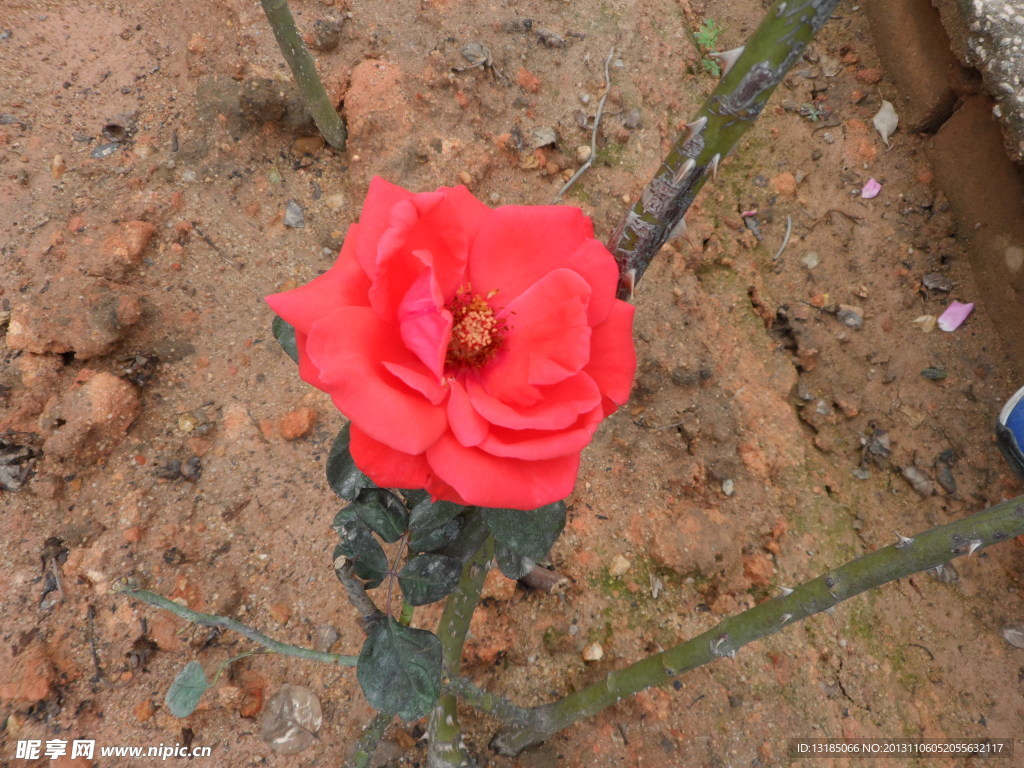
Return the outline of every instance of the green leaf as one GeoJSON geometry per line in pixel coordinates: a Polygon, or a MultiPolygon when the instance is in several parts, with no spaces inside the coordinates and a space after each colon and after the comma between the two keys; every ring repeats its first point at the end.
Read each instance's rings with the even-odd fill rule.
{"type": "Polygon", "coordinates": [[[404,627],[389,616],[372,628],[364,644],[357,663],[357,677],[366,698],[373,707],[384,712],[393,712],[406,721],[415,720],[429,713],[440,695],[442,654],[440,640],[429,631],[404,627]]]}
{"type": "Polygon", "coordinates": [[[407,505],[411,508],[416,506],[426,499],[429,499],[429,495],[424,489],[399,489],[406,500],[407,505]]]}
{"type": "Polygon", "coordinates": [[[365,523],[358,519],[348,519],[335,527],[339,534],[341,541],[334,550],[334,560],[343,555],[351,561],[355,574],[366,583],[366,588],[371,589],[380,585],[389,570],[389,563],[381,546],[365,523]]]}
{"type": "Polygon", "coordinates": [[[428,498],[418,503],[412,510],[409,519],[409,528],[411,532],[410,547],[415,551],[433,551],[446,546],[456,539],[463,527],[463,519],[458,517],[468,508],[451,502],[440,501],[432,504],[428,498]]]}
{"type": "Polygon", "coordinates": [[[484,519],[496,541],[516,553],[537,562],[545,558],[565,525],[565,503],[560,501],[532,510],[523,511],[517,510],[485,508],[483,512],[484,519]]]}
{"type": "Polygon", "coordinates": [[[409,516],[408,511],[398,497],[385,489],[373,488],[364,488],[347,509],[364,522],[386,542],[395,542],[406,532],[409,516]]]}
{"type": "Polygon", "coordinates": [[[410,549],[415,552],[434,552],[445,548],[457,539],[465,525],[465,518],[460,515],[447,521],[439,527],[419,531],[412,530],[409,542],[410,549]]]}
{"type": "Polygon", "coordinates": [[[374,483],[356,466],[349,451],[350,435],[350,427],[347,423],[337,435],[333,443],[327,459],[326,466],[327,480],[332,490],[340,497],[349,501],[354,501],[362,489],[375,487],[374,483]]]}
{"type": "Polygon", "coordinates": [[[438,553],[457,558],[463,565],[471,559],[484,543],[490,534],[481,514],[472,508],[471,512],[459,518],[464,521],[462,529],[451,543],[438,549],[438,553]]]}
{"type": "Polygon", "coordinates": [[[412,509],[409,520],[409,527],[414,532],[438,527],[463,512],[468,508],[451,502],[441,501],[430,503],[429,498],[416,504],[412,509]]]}
{"type": "Polygon", "coordinates": [[[536,565],[534,561],[515,552],[500,542],[496,542],[495,553],[497,565],[503,574],[510,579],[517,580],[527,575],[536,565]]]}
{"type": "Polygon", "coordinates": [[[272,332],[275,338],[285,352],[294,362],[298,363],[298,353],[294,328],[280,317],[275,315],[272,325],[272,332]]]}
{"type": "Polygon", "coordinates": [[[190,661],[176,676],[168,690],[165,699],[165,703],[171,713],[176,717],[183,718],[188,716],[194,712],[202,696],[210,686],[202,666],[198,661],[190,661]]]}
{"type": "Polygon", "coordinates": [[[414,606],[426,605],[441,600],[455,589],[459,582],[461,571],[461,562],[454,557],[437,554],[423,554],[411,558],[402,569],[398,576],[399,584],[407,602],[414,606]]]}

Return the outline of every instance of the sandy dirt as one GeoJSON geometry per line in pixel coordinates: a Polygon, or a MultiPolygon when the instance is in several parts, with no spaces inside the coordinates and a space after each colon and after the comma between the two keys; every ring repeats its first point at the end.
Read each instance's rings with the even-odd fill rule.
{"type": "MultiPolygon", "coordinates": [[[[713,84],[694,36],[708,18],[721,27],[720,48],[741,44],[764,12],[758,0],[293,1],[300,29],[319,36],[318,65],[352,132],[344,154],[322,147],[302,114],[259,4],[234,0],[177,3],[4,0],[0,12],[0,433],[7,458],[0,551],[6,595],[0,613],[0,765],[16,765],[15,741],[86,738],[105,746],[190,743],[213,748],[206,765],[338,765],[371,715],[352,673],[294,659],[255,657],[233,664],[191,717],[179,721],[163,706],[166,687],[188,660],[209,669],[252,645],[232,634],[216,635],[110,593],[113,580],[128,575],[199,610],[230,614],[287,642],[355,653],[362,634],[329,565],[337,501],[323,482],[323,459],[342,421],[327,397],[303,384],[273,339],[263,295],[302,283],[328,268],[374,174],[416,191],[463,182],[487,204],[547,204],[580,162],[612,47],[611,90],[601,125],[597,161],[568,195],[607,236],[713,84]],[[285,682],[310,686],[322,699],[319,740],[298,755],[278,756],[260,739],[260,710],[285,682]],[[460,71],[467,42],[487,46],[496,68],[460,71]],[[305,215],[302,229],[283,223],[289,200],[305,215]],[[556,131],[555,146],[531,147],[540,127],[556,131]]],[[[688,233],[665,248],[636,293],[639,370],[631,402],[605,423],[590,449],[551,563],[571,584],[557,597],[493,579],[473,624],[465,671],[478,683],[524,703],[540,703],[704,630],[773,593],[894,540],[1022,492],[992,442],[994,416],[1024,373],[1006,354],[983,305],[954,333],[924,330],[952,299],[975,299],[959,224],[932,178],[925,136],[898,130],[887,148],[870,123],[883,97],[899,103],[877,60],[863,12],[845,3],[688,215],[688,233]],[[859,197],[869,177],[883,186],[874,200],[859,197]],[[604,658],[585,663],[581,651],[596,641],[604,658]]],[[[1024,652],[1005,643],[999,630],[1024,618],[1024,547],[1015,541],[957,562],[955,582],[922,574],[858,598],[667,686],[628,700],[516,759],[498,758],[486,746],[495,723],[467,712],[467,742],[482,764],[501,766],[771,766],[788,764],[787,739],[799,737],[1013,738],[1024,727],[1024,652]]],[[[422,722],[392,725],[378,757],[392,765],[423,765],[422,722]]],[[[431,627],[439,611],[422,608],[415,622],[431,627]]],[[[104,758],[101,767],[147,763],[104,758]]]]}

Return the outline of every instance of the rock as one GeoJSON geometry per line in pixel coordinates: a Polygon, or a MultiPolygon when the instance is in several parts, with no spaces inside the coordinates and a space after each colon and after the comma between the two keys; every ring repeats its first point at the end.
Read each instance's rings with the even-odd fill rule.
{"type": "Polygon", "coordinates": [[[481,598],[490,598],[496,600],[505,601],[509,600],[514,596],[516,589],[516,583],[502,574],[500,570],[494,568],[489,570],[485,578],[481,593],[481,598]]]}
{"type": "Polygon", "coordinates": [[[323,137],[319,135],[307,136],[297,138],[293,143],[292,148],[294,153],[301,154],[315,155],[324,147],[325,141],[323,137]]]}
{"type": "Polygon", "coordinates": [[[12,309],[6,340],[9,348],[38,354],[57,353],[74,353],[77,359],[84,360],[107,353],[142,316],[141,302],[136,294],[114,288],[103,282],[96,282],[83,288],[80,275],[66,275],[55,278],[48,291],[27,298],[12,309]]]}
{"type": "Polygon", "coordinates": [[[529,93],[539,93],[541,86],[541,82],[537,76],[525,68],[521,68],[516,72],[515,81],[521,88],[529,93]]]}
{"type": "Polygon", "coordinates": [[[657,563],[679,574],[689,574],[696,570],[704,574],[713,574],[723,568],[727,569],[738,566],[735,542],[728,531],[728,526],[718,524],[708,517],[721,518],[721,513],[714,509],[705,510],[695,507],[687,507],[680,510],[673,510],[673,517],[664,525],[656,525],[648,534],[649,552],[657,563]],[[721,555],[721,560],[715,558],[721,555]]]}
{"type": "Polygon", "coordinates": [[[17,705],[32,704],[43,701],[50,697],[56,677],[56,671],[42,643],[35,642],[19,653],[8,657],[6,652],[0,663],[0,692],[0,701],[17,705]]]}
{"type": "Polygon", "coordinates": [[[631,566],[630,561],[620,554],[618,554],[613,558],[609,568],[609,575],[616,578],[620,577],[627,573],[631,566]]]}
{"type": "Polygon", "coordinates": [[[345,108],[350,139],[357,142],[397,131],[404,132],[410,129],[412,124],[407,99],[402,86],[403,74],[398,64],[381,59],[367,59],[358,64],[352,71],[350,85],[345,98],[345,108]]]}
{"type": "Polygon", "coordinates": [[[584,648],[582,655],[583,660],[589,662],[594,662],[599,661],[604,658],[604,651],[602,646],[599,642],[594,642],[584,648]]]}
{"type": "Polygon", "coordinates": [[[124,223],[119,230],[105,237],[99,248],[91,252],[80,264],[80,269],[87,274],[117,280],[122,279],[132,267],[141,263],[144,251],[157,229],[154,225],[145,221],[132,221],[124,223]]]}
{"type": "Polygon", "coordinates": [[[155,708],[150,698],[147,697],[136,704],[133,708],[133,712],[135,719],[139,722],[144,722],[152,718],[155,712],[155,708]]]}
{"type": "Polygon", "coordinates": [[[858,81],[865,84],[873,85],[879,83],[882,78],[882,71],[877,68],[864,68],[857,71],[855,76],[858,81]]]}
{"type": "Polygon", "coordinates": [[[283,222],[286,227],[293,228],[305,228],[304,209],[294,200],[288,200],[283,218],[283,222]]]}
{"type": "Polygon", "coordinates": [[[749,555],[744,555],[743,560],[743,573],[745,578],[754,586],[766,586],[771,584],[775,570],[774,565],[770,557],[762,553],[756,553],[749,555]]]}
{"type": "Polygon", "coordinates": [[[326,18],[315,21],[309,41],[310,45],[315,51],[328,52],[337,48],[340,42],[342,29],[344,22],[343,18],[326,18]]]}
{"type": "Polygon", "coordinates": [[[301,408],[284,415],[278,422],[278,431],[282,438],[289,441],[302,437],[309,433],[317,420],[317,412],[311,408],[301,408]]]}
{"type": "Polygon", "coordinates": [[[84,368],[68,392],[50,399],[40,419],[40,426],[49,433],[43,444],[44,454],[59,459],[75,458],[94,460],[110,452],[123,437],[140,412],[140,400],[133,385],[108,373],[97,373],[84,368]]]}
{"type": "Polygon", "coordinates": [[[275,602],[269,606],[269,611],[272,617],[282,626],[286,624],[290,618],[292,613],[291,607],[287,603],[281,602],[275,602]]]}
{"type": "Polygon", "coordinates": [[[786,197],[796,197],[797,185],[795,176],[791,173],[785,172],[770,179],[770,183],[777,193],[786,197]]]}

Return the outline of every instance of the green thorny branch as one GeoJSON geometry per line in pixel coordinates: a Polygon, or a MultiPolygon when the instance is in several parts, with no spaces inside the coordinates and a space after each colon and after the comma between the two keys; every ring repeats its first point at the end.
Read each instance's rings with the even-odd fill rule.
{"type": "Polygon", "coordinates": [[[327,143],[339,150],[344,150],[347,136],[345,127],[333,105],[317,73],[314,62],[299,34],[286,0],[261,0],[262,6],[283,55],[291,70],[304,102],[314,121],[327,143]]]}
{"type": "MultiPolygon", "coordinates": [[[[462,662],[463,648],[472,616],[478,602],[488,567],[494,553],[494,540],[488,535],[481,547],[463,568],[458,587],[446,600],[441,619],[438,626],[438,636],[442,643],[443,681],[458,676],[462,662]]],[[[427,732],[428,744],[428,768],[472,768],[476,765],[466,750],[458,718],[456,697],[451,691],[444,691],[430,715],[427,732]]],[[[483,525],[482,517],[478,514],[471,524],[483,525]]]]}
{"type": "Polygon", "coordinates": [[[739,649],[755,640],[774,634],[815,613],[831,610],[837,604],[868,590],[921,571],[938,568],[954,557],[969,556],[990,545],[1010,540],[1024,533],[1024,500],[1024,495],[999,504],[961,520],[928,530],[913,537],[898,536],[896,543],[826,572],[818,577],[742,613],[724,620],[701,635],[610,674],[603,680],[552,703],[527,710],[531,724],[505,726],[494,740],[494,746],[503,754],[514,755],[528,747],[542,742],[564,728],[648,687],[666,683],[682,673],[724,657],[734,657],[739,649]]]}
{"type": "MultiPolygon", "coordinates": [[[[966,518],[907,537],[899,536],[894,544],[851,561],[724,621],[694,638],[614,672],[601,681],[547,705],[528,709],[477,687],[458,674],[458,664],[469,623],[492,552],[489,540],[466,565],[459,588],[448,600],[440,627],[445,663],[442,697],[430,720],[438,745],[455,745],[456,750],[438,749],[430,765],[452,765],[439,759],[448,754],[467,762],[453,702],[444,699],[453,695],[507,723],[493,743],[502,754],[512,755],[546,740],[559,731],[646,688],[668,682],[683,673],[721,658],[732,657],[745,645],[778,632],[868,590],[919,572],[938,568],[957,556],[970,556],[983,548],[1024,535],[1024,495],[1001,503],[966,518]]],[[[356,657],[312,651],[276,641],[233,619],[194,611],[159,595],[139,588],[125,579],[115,583],[113,590],[173,613],[194,623],[231,629],[277,653],[346,666],[355,665],[356,657]]],[[[367,758],[392,716],[377,717],[361,743],[361,757],[367,758]]]]}
{"type": "Polygon", "coordinates": [[[654,177],[612,235],[609,246],[619,265],[620,277],[618,297],[625,300],[631,299],[634,287],[662,245],[682,233],[685,226],[683,217],[707,178],[716,176],[720,161],[731,151],[745,131],[755,122],[769,97],[788,71],[800,58],[805,48],[832,14],[840,0],[789,0],[776,2],[745,46],[715,55],[722,69],[721,81],[662,163],[654,177]]]}

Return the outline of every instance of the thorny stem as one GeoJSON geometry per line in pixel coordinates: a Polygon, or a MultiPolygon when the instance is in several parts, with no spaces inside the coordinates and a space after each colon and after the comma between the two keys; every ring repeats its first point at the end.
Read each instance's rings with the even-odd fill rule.
{"type": "MultiPolygon", "coordinates": [[[[448,681],[459,673],[465,641],[473,612],[479,600],[488,565],[494,553],[494,539],[488,536],[473,557],[464,565],[458,587],[446,600],[437,633],[442,645],[443,680],[448,681]]],[[[457,712],[457,700],[454,694],[446,691],[442,693],[430,716],[428,727],[428,768],[457,767],[467,768],[476,765],[465,749],[457,712]]]]}
{"type": "Polygon", "coordinates": [[[526,728],[531,722],[532,710],[522,707],[503,697],[480,688],[464,677],[454,675],[443,680],[443,690],[461,697],[467,704],[504,721],[509,725],[518,725],[526,728]]]}
{"type": "Polygon", "coordinates": [[[232,618],[195,611],[153,592],[138,588],[128,579],[119,579],[112,584],[111,591],[116,593],[125,594],[132,598],[172,613],[186,620],[203,626],[218,627],[231,630],[257,643],[272,652],[340,666],[356,666],[358,656],[335,654],[308,649],[288,644],[275,640],[232,618]]]}
{"type": "Polygon", "coordinates": [[[383,736],[386,729],[395,716],[391,713],[378,712],[364,729],[347,764],[351,768],[368,768],[375,750],[383,736]]]}
{"type": "Polygon", "coordinates": [[[372,627],[383,615],[366,593],[363,583],[356,577],[353,564],[348,558],[341,556],[335,560],[334,567],[336,576],[346,591],[350,603],[359,614],[364,633],[368,633],[372,627]]]}
{"type": "Polygon", "coordinates": [[[347,136],[346,129],[331,101],[317,73],[314,61],[302,41],[286,0],[260,0],[282,54],[289,66],[306,106],[327,143],[339,150],[344,150],[347,136]]]}
{"type": "Polygon", "coordinates": [[[755,122],[772,92],[792,66],[799,60],[806,46],[835,10],[840,0],[779,0],[767,13],[764,20],[743,48],[721,55],[723,71],[721,81],[662,163],[654,177],[612,235],[609,246],[620,266],[619,299],[630,300],[634,287],[662,245],[677,234],[685,213],[708,177],[716,175],[719,162],[731,151],[745,131],[755,122]],[[729,60],[738,53],[735,63],[729,60]]]}
{"type": "Polygon", "coordinates": [[[524,749],[542,742],[566,727],[650,686],[666,683],[682,673],[723,657],[732,657],[744,645],[780,631],[813,614],[830,609],[839,603],[865,591],[924,570],[935,568],[960,555],[968,555],[993,544],[1011,540],[1024,532],[1024,495],[1001,503],[961,520],[931,529],[856,559],[799,586],[794,590],[727,619],[697,637],[611,673],[601,681],[552,703],[528,710],[531,724],[506,726],[494,739],[493,746],[506,755],[516,755],[524,749]]]}

